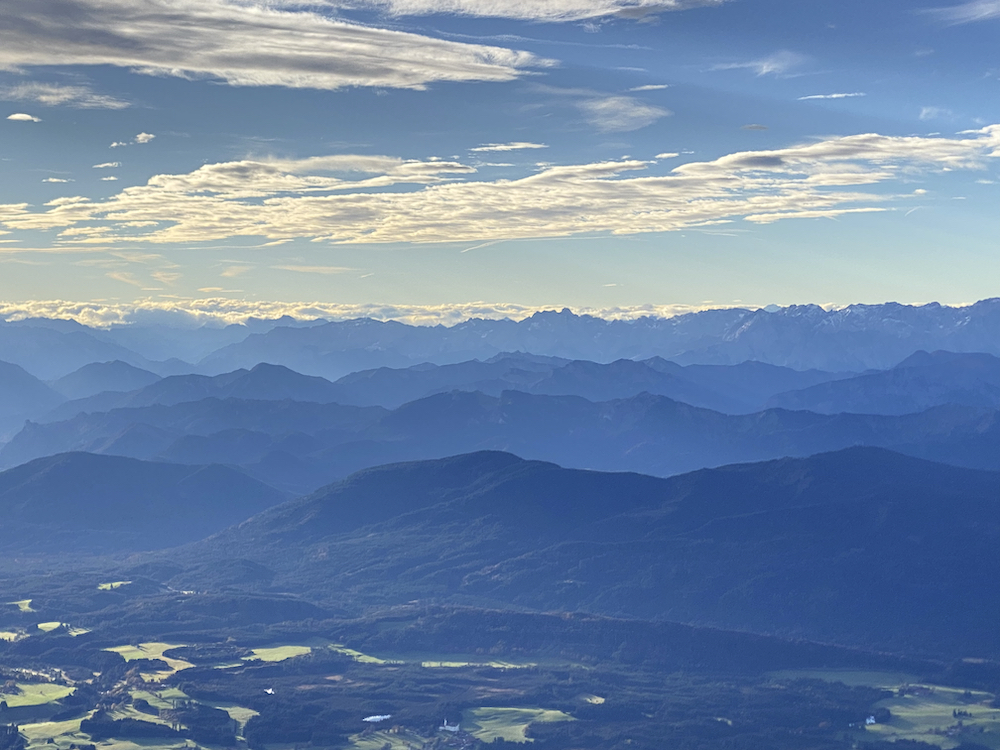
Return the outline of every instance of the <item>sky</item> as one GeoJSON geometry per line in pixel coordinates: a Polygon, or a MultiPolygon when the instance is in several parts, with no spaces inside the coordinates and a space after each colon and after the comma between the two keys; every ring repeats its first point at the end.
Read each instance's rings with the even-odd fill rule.
{"type": "Polygon", "coordinates": [[[899,301],[962,304],[1000,293],[1000,0],[836,0],[314,0],[3,0],[0,11],[0,312],[69,310],[74,304],[291,311],[318,304],[330,315],[406,310],[410,316],[521,315],[538,308],[565,307],[612,316],[716,307],[899,301]]]}

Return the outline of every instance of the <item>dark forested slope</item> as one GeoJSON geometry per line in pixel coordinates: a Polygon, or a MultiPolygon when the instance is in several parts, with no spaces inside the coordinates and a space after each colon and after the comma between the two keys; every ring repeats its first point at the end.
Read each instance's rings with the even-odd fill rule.
{"type": "Polygon", "coordinates": [[[138,461],[122,457],[72,453],[39,459],[0,474],[0,542],[6,552],[118,552],[166,548],[205,537],[285,499],[277,490],[225,466],[186,466],[138,461]]]}
{"type": "Polygon", "coordinates": [[[1000,570],[995,548],[1000,536],[1000,474],[947,467],[875,449],[858,448],[820,456],[706,470],[666,480],[637,475],[581,472],[492,452],[370,469],[303,499],[288,502],[186,550],[177,558],[192,566],[232,557],[254,560],[275,571],[274,586],[334,604],[385,604],[426,597],[546,610],[560,609],[699,623],[881,647],[957,651],[967,655],[1000,649],[993,623],[1000,615],[1000,601],[988,595],[1000,570]]]}

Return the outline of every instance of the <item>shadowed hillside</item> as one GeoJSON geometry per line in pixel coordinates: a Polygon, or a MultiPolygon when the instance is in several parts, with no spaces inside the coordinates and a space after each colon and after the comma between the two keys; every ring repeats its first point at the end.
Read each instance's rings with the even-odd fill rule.
{"type": "Polygon", "coordinates": [[[1000,559],[992,552],[1000,536],[1000,474],[947,467],[879,450],[858,448],[820,456],[706,470],[666,480],[636,475],[581,472],[492,452],[367,470],[308,497],[286,503],[186,550],[179,559],[193,563],[233,557],[257,560],[276,572],[275,586],[330,603],[345,604],[342,593],[349,590],[353,606],[431,598],[548,610],[560,609],[689,622],[871,646],[972,654],[999,646],[992,623],[1000,616],[1000,601],[985,595],[1000,572],[1000,559]]]}
{"type": "Polygon", "coordinates": [[[170,547],[206,536],[283,500],[283,494],[233,469],[222,466],[184,466],[139,461],[122,457],[72,453],[39,459],[0,474],[0,538],[6,550],[32,552],[63,551],[116,552],[170,547]]]}

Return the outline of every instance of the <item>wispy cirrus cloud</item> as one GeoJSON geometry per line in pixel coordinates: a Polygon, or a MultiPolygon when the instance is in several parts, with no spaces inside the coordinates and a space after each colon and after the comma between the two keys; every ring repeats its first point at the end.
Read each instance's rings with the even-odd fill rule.
{"type": "Polygon", "coordinates": [[[340,7],[375,8],[399,16],[442,14],[519,19],[550,22],[580,21],[611,16],[639,18],[662,13],[700,7],[721,5],[726,0],[325,0],[328,4],[340,7]]]}
{"type": "Polygon", "coordinates": [[[8,231],[59,230],[58,241],[69,247],[123,243],[182,244],[260,236],[271,242],[298,238],[344,244],[478,242],[591,234],[636,234],[673,231],[739,221],[763,224],[794,218],[816,218],[887,211],[896,200],[891,186],[921,173],[980,169],[1000,155],[1000,124],[950,137],[905,137],[868,134],[834,138],[775,150],[738,152],[711,161],[689,162],[656,174],[654,162],[634,159],[541,168],[537,173],[516,180],[475,180],[475,169],[447,161],[405,162],[387,157],[352,157],[378,173],[322,174],[319,167],[350,164],[351,156],[270,162],[244,161],[207,165],[187,174],[154,176],[146,185],[129,187],[104,201],[77,197],[57,198],[38,210],[24,204],[0,205],[0,225],[8,231]],[[386,191],[382,187],[407,184],[409,189],[386,191]],[[862,190],[865,186],[883,186],[880,191],[862,190]]]}
{"type": "Polygon", "coordinates": [[[509,143],[496,143],[484,144],[474,148],[469,149],[470,152],[505,152],[521,150],[544,149],[549,147],[545,144],[527,142],[511,142],[509,143]]]}
{"type": "Polygon", "coordinates": [[[588,122],[603,132],[625,132],[637,130],[648,126],[660,119],[674,114],[669,110],[652,105],[634,97],[624,96],[608,96],[580,99],[575,106],[583,113],[588,122]]]}
{"type": "Polygon", "coordinates": [[[921,108],[920,112],[918,116],[921,121],[925,121],[951,117],[953,116],[953,112],[949,109],[935,106],[926,106],[921,108]]]}
{"type": "Polygon", "coordinates": [[[627,132],[643,128],[662,118],[674,114],[669,110],[646,103],[640,98],[619,94],[610,94],[587,88],[567,88],[545,85],[535,85],[533,89],[543,94],[550,100],[562,100],[579,111],[587,122],[602,132],[627,132]]]}
{"type": "MultiPolygon", "coordinates": [[[[48,83],[28,82],[0,89],[0,99],[14,101],[30,101],[46,106],[67,106],[83,109],[124,109],[130,106],[129,103],[111,96],[95,93],[89,86],[78,84],[71,85],[48,83]]],[[[2,11],[0,11],[0,18],[4,17],[2,11]]]]}
{"type": "Polygon", "coordinates": [[[352,268],[335,266],[315,265],[305,265],[287,264],[272,266],[272,269],[312,275],[339,275],[357,270],[352,268]]]}
{"type": "Polygon", "coordinates": [[[867,93],[859,92],[854,92],[850,93],[838,93],[824,94],[810,95],[798,97],[798,101],[819,100],[833,100],[850,98],[865,97],[867,93]]]}
{"type": "Polygon", "coordinates": [[[988,20],[1000,18],[1000,0],[974,0],[957,5],[932,9],[925,11],[948,23],[955,24],[961,24],[988,20]]]}
{"type": "Polygon", "coordinates": [[[0,69],[21,70],[34,66],[111,65],[146,74],[220,80],[235,86],[276,86],[333,90],[357,86],[421,89],[436,81],[508,81],[523,75],[527,69],[550,64],[534,55],[500,47],[447,41],[422,35],[344,22],[304,8],[302,3],[289,4],[216,0],[163,0],[159,2],[135,2],[131,0],[4,0],[0,5],[0,69]]]}
{"type": "Polygon", "coordinates": [[[779,76],[787,74],[805,64],[810,58],[798,53],[785,50],[763,58],[749,61],[717,64],[711,70],[734,70],[745,69],[753,71],[757,76],[774,75],[779,76]]]}

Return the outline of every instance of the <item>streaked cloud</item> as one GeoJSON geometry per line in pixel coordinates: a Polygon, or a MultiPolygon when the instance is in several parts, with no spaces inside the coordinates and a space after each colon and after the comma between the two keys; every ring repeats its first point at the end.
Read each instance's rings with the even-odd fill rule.
{"type": "MultiPolygon", "coordinates": [[[[895,200],[892,186],[922,173],[980,169],[1000,154],[1000,124],[950,137],[859,135],[827,139],[781,149],[735,153],[710,161],[690,162],[657,174],[653,162],[634,159],[541,168],[539,172],[516,180],[476,180],[470,167],[444,161],[406,162],[385,157],[323,157],[298,161],[236,162],[207,165],[187,174],[158,176],[104,200],[71,197],[57,198],[38,210],[24,204],[0,205],[0,224],[9,231],[59,230],[58,241],[69,246],[150,243],[176,245],[254,236],[276,241],[302,238],[321,242],[354,244],[475,242],[595,234],[636,234],[673,231],[743,221],[762,224],[793,218],[814,218],[890,210],[895,200]],[[379,163],[384,171],[347,176],[320,173],[320,166],[351,164],[353,159],[370,171],[379,163]],[[386,192],[382,187],[405,184],[411,188],[386,192]],[[876,193],[859,189],[865,186],[883,186],[876,193]]],[[[235,266],[222,276],[240,275],[250,266],[235,266]]]]}
{"type": "Polygon", "coordinates": [[[925,121],[949,117],[953,116],[951,110],[945,108],[933,106],[926,106],[921,108],[919,115],[920,120],[925,121]]]}
{"type": "Polygon", "coordinates": [[[767,57],[744,62],[726,63],[713,66],[712,70],[724,70],[747,69],[753,71],[757,76],[772,75],[784,75],[806,63],[810,59],[801,54],[785,50],[776,53],[767,57]]]}
{"type": "Polygon", "coordinates": [[[68,178],[60,178],[50,177],[42,180],[43,183],[69,183],[74,181],[68,178]]]}
{"type": "Polygon", "coordinates": [[[140,281],[134,274],[127,272],[116,271],[105,274],[107,278],[140,288],[145,286],[144,282],[140,281]]]}
{"type": "Polygon", "coordinates": [[[961,24],[1000,18],[1000,0],[971,0],[973,1],[957,5],[933,9],[928,12],[949,23],[956,24],[961,24]]]}
{"type": "Polygon", "coordinates": [[[151,278],[159,282],[168,286],[172,286],[184,275],[179,272],[162,270],[158,270],[150,273],[151,278]]]}
{"type": "Polygon", "coordinates": [[[110,162],[95,164],[92,168],[96,169],[100,169],[117,168],[121,166],[120,162],[114,161],[116,162],[110,162]]]}
{"type": "Polygon", "coordinates": [[[669,84],[650,84],[634,87],[628,90],[631,92],[643,92],[664,90],[670,87],[669,84]]]}
{"type": "Polygon", "coordinates": [[[606,97],[582,99],[576,103],[577,108],[583,113],[588,122],[603,132],[625,132],[637,130],[648,126],[662,118],[672,115],[672,111],[643,102],[635,97],[621,96],[610,96],[606,97]]]}
{"type": "Polygon", "coordinates": [[[224,269],[220,274],[224,278],[235,278],[253,270],[253,266],[241,265],[233,265],[224,269]]]}
{"type": "Polygon", "coordinates": [[[296,4],[281,8],[272,3],[217,0],[163,0],[159,2],[135,2],[131,0],[4,0],[0,7],[0,69],[23,70],[34,66],[111,65],[145,74],[220,80],[235,86],[277,86],[333,90],[353,86],[420,89],[435,81],[508,81],[523,75],[526,69],[550,64],[534,55],[500,47],[447,41],[416,34],[355,24],[331,18],[296,4]]]}
{"type": "Polygon", "coordinates": [[[528,142],[513,142],[509,143],[497,143],[485,144],[468,150],[472,152],[506,152],[510,151],[548,148],[547,144],[543,144],[528,142]]]}
{"type": "MultiPolygon", "coordinates": [[[[129,107],[129,103],[111,96],[95,93],[89,86],[77,84],[71,85],[49,83],[29,82],[0,89],[0,99],[15,101],[30,101],[47,106],[69,106],[82,109],[123,109],[129,107]]],[[[0,10],[0,19],[5,15],[0,10]]]]}
{"type": "Polygon", "coordinates": [[[32,122],[34,123],[41,122],[40,118],[24,113],[15,113],[8,116],[6,119],[10,121],[23,122],[32,122]]]}
{"type": "Polygon", "coordinates": [[[357,270],[352,268],[333,266],[309,265],[277,265],[271,267],[275,269],[305,274],[326,275],[337,275],[357,270]]]}
{"type": "Polygon", "coordinates": [[[865,97],[867,93],[857,92],[851,93],[838,93],[811,95],[798,97],[798,101],[817,100],[831,100],[851,98],[861,97],[865,97]]]}
{"type": "Polygon", "coordinates": [[[395,15],[425,15],[445,13],[472,16],[507,18],[552,22],[575,21],[611,16],[638,18],[656,14],[698,7],[721,5],[725,0],[352,0],[326,0],[329,4],[344,7],[378,8],[395,15]]]}

